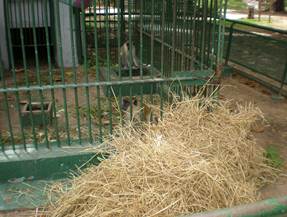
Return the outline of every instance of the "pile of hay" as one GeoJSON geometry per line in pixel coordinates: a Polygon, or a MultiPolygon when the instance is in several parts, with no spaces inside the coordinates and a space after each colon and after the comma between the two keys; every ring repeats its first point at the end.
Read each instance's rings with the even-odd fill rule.
{"type": "Polygon", "coordinates": [[[258,109],[251,105],[242,106],[238,105],[231,108],[229,103],[225,102],[216,103],[204,102],[198,99],[193,99],[177,103],[165,112],[164,120],[153,126],[147,126],[144,130],[125,128],[118,131],[111,144],[116,150],[109,159],[103,161],[99,166],[95,166],[83,171],[82,175],[74,179],[69,190],[61,196],[59,200],[51,207],[51,217],[67,217],[71,216],[84,217],[101,216],[105,217],[114,216],[124,217],[131,216],[177,216],[181,214],[197,212],[252,202],[258,199],[258,189],[263,185],[274,180],[276,176],[264,157],[264,150],[256,144],[251,134],[252,123],[263,117],[258,109]]]}

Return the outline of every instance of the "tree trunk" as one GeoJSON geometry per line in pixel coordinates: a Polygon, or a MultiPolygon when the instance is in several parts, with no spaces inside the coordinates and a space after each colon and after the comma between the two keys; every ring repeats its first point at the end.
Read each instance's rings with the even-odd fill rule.
{"type": "Polygon", "coordinates": [[[254,19],[255,9],[254,7],[248,7],[248,19],[254,19]]]}
{"type": "Polygon", "coordinates": [[[283,12],[285,8],[284,0],[276,0],[273,5],[273,10],[276,12],[283,12]]]}

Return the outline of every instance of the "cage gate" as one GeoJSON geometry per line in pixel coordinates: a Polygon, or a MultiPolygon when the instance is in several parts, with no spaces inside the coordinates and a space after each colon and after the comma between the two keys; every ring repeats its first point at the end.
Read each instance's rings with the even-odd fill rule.
{"type": "MultiPolygon", "coordinates": [[[[141,106],[150,105],[157,107],[160,114],[153,113],[161,117],[168,91],[186,90],[190,94],[194,94],[198,87],[205,85],[207,81],[212,83],[214,74],[222,62],[223,48],[224,19],[226,4],[224,0],[109,0],[95,0],[86,5],[87,1],[81,1],[81,8],[75,7],[75,0],[0,0],[0,5],[5,15],[0,21],[1,32],[5,32],[5,42],[1,41],[0,60],[0,98],[1,102],[0,115],[0,180],[2,184],[0,188],[0,210],[20,208],[29,208],[43,204],[43,194],[33,188],[38,199],[32,203],[25,197],[20,197],[16,203],[17,194],[10,195],[11,200],[5,200],[6,189],[11,185],[22,190],[24,182],[32,182],[31,186],[43,186],[43,181],[66,178],[71,170],[75,170],[78,166],[99,163],[102,158],[91,152],[83,152],[88,148],[100,143],[111,135],[115,126],[124,124],[122,108],[123,98],[130,103],[136,98],[141,106]]],[[[131,119],[133,116],[133,106],[129,107],[131,119]]]]}

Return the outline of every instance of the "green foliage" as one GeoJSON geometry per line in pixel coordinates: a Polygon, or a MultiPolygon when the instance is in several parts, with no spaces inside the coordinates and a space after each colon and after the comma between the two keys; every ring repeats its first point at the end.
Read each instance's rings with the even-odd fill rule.
{"type": "Polygon", "coordinates": [[[283,163],[283,159],[281,157],[279,153],[278,148],[277,148],[273,145],[271,145],[267,147],[265,151],[265,157],[268,159],[271,166],[277,168],[281,167],[283,163]]]}
{"type": "Polygon", "coordinates": [[[247,7],[246,3],[242,0],[228,0],[227,8],[229,9],[240,10],[246,10],[247,8],[247,7]]]}
{"type": "Polygon", "coordinates": [[[269,22],[268,18],[263,19],[262,17],[260,22],[258,19],[252,19],[242,18],[241,21],[245,21],[244,22],[258,25],[267,26],[271,26],[272,28],[272,22],[273,21],[269,22]]]}

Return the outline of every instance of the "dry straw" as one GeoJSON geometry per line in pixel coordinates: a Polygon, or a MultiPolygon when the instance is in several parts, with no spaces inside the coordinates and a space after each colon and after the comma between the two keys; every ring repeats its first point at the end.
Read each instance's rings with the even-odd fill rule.
{"type": "Polygon", "coordinates": [[[250,104],[245,106],[235,105],[228,102],[221,102],[213,103],[211,99],[203,99],[194,98],[178,102],[165,111],[165,118],[156,125],[148,125],[143,128],[126,127],[118,130],[111,144],[113,151],[109,159],[105,160],[98,166],[91,167],[82,172],[81,176],[72,180],[71,188],[60,196],[60,199],[50,207],[51,217],[106,217],[117,216],[121,217],[136,216],[178,216],[182,214],[197,212],[252,202],[258,199],[258,189],[263,185],[274,180],[276,176],[274,172],[267,164],[264,154],[264,150],[256,144],[251,132],[252,124],[262,118],[260,110],[250,104]]]}

